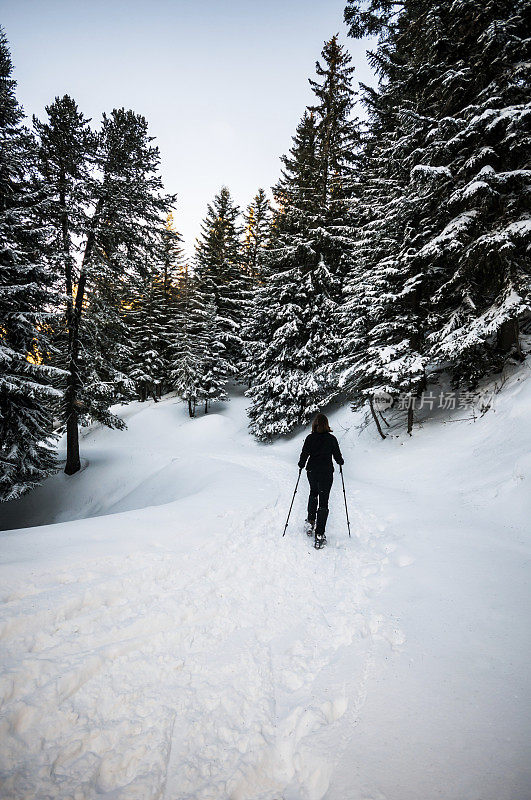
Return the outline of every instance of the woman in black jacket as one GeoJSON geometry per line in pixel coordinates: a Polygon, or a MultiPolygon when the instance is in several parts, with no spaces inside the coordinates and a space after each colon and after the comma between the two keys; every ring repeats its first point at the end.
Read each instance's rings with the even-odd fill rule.
{"type": "Polygon", "coordinates": [[[337,439],[332,433],[326,416],[320,413],[315,418],[312,425],[312,433],[306,437],[298,464],[300,470],[306,467],[310,488],[308,504],[307,531],[308,535],[312,535],[315,529],[315,547],[320,548],[326,543],[325,530],[326,522],[328,515],[328,500],[333,481],[333,458],[339,466],[344,464],[337,439]]]}

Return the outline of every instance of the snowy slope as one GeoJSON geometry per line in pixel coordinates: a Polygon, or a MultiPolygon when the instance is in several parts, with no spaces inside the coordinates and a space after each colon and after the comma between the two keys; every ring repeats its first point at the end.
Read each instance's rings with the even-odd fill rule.
{"type": "Polygon", "coordinates": [[[526,366],[510,379],[491,411],[475,422],[459,422],[462,412],[426,425],[411,439],[403,435],[381,442],[371,426],[359,436],[356,417],[345,407],[330,415],[343,450],[353,536],[348,540],[338,474],[332,490],[327,549],[316,553],[301,530],[307,487],[301,483],[287,537],[280,537],[297,474],[296,464],[304,433],[267,447],[248,437],[244,398],[236,396],[216,413],[190,421],[175,398],[124,408],[128,431],[89,430],[81,446],[88,468],[71,479],[59,474],[30,496],[0,509],[3,532],[1,543],[0,795],[4,798],[86,798],[192,800],[524,800],[531,796],[529,698],[529,565],[531,380],[526,366]]]}

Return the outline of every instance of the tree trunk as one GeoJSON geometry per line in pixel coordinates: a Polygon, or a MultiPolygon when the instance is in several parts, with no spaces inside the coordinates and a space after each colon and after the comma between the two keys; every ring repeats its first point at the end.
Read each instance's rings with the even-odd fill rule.
{"type": "MultiPolygon", "coordinates": [[[[70,352],[69,375],[65,396],[67,421],[67,457],[65,469],[65,473],[71,475],[80,470],[78,423],[78,400],[77,395],[79,386],[78,369],[79,347],[79,328],[83,307],[87,275],[87,267],[91,259],[96,239],[96,231],[103,206],[103,202],[100,198],[97,205],[85,247],[76,291],[75,302],[71,306],[71,296],[73,289],[71,263],[67,250],[67,244],[65,239],[66,273],[67,291],[69,295],[67,299],[67,321],[69,337],[69,348],[70,352]]],[[[63,234],[68,233],[65,222],[63,228],[63,234]]]]}
{"type": "Polygon", "coordinates": [[[69,370],[65,395],[65,406],[67,421],[67,456],[65,468],[65,474],[71,475],[76,473],[80,468],[78,421],[78,411],[79,405],[78,395],[79,383],[78,370],[79,344],[79,320],[80,314],[77,310],[77,301],[70,314],[69,335],[69,347],[70,351],[69,370]]]}
{"type": "Polygon", "coordinates": [[[77,412],[73,408],[67,419],[67,458],[64,473],[71,476],[80,470],[79,439],[77,412]]]}
{"type": "Polygon", "coordinates": [[[60,187],[61,227],[66,299],[66,322],[68,333],[68,349],[70,358],[68,367],[69,371],[64,399],[65,405],[67,440],[67,455],[64,473],[70,476],[80,470],[79,440],[78,427],[78,413],[75,405],[77,390],[77,357],[78,349],[76,315],[74,307],[73,288],[74,283],[73,266],[70,250],[69,218],[66,209],[65,170],[61,170],[60,187]]]}
{"type": "Polygon", "coordinates": [[[512,348],[514,346],[521,357],[521,350],[519,336],[519,323],[517,319],[510,319],[503,322],[497,334],[497,342],[498,348],[501,352],[505,353],[509,352],[512,348]]]}
{"type": "Polygon", "coordinates": [[[411,396],[410,398],[410,402],[408,407],[407,424],[407,433],[411,436],[412,432],[413,422],[413,404],[411,396]]]}
{"type": "Polygon", "coordinates": [[[208,400],[205,400],[205,402],[204,413],[207,414],[208,412],[208,400]]]}
{"type": "Polygon", "coordinates": [[[371,394],[369,397],[369,403],[371,412],[379,433],[382,439],[385,439],[386,437],[382,430],[381,426],[374,409],[373,402],[373,398],[371,394]]]}

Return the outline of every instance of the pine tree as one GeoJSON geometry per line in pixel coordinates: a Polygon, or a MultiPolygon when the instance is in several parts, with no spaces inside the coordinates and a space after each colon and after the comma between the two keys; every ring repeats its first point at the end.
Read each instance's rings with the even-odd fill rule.
{"type": "Polygon", "coordinates": [[[316,132],[318,143],[320,205],[329,226],[339,225],[343,222],[347,205],[353,165],[356,158],[355,152],[359,139],[359,130],[357,121],[351,118],[355,92],[352,87],[354,68],[350,66],[352,59],[344,47],[340,45],[337,34],[324,44],[322,55],[324,66],[316,61],[316,73],[321,82],[310,79],[310,84],[318,102],[308,108],[316,117],[316,132]]]}
{"type": "MultiPolygon", "coordinates": [[[[374,397],[386,395],[394,403],[400,394],[415,396],[425,387],[427,358],[422,353],[423,310],[419,301],[420,274],[412,281],[408,262],[401,263],[397,258],[399,243],[403,237],[407,207],[404,194],[408,176],[394,156],[393,147],[403,131],[391,132],[389,124],[395,98],[387,104],[375,105],[373,90],[365,88],[365,99],[369,113],[369,127],[364,138],[364,150],[359,167],[359,179],[354,204],[357,226],[354,233],[348,273],[343,288],[344,300],[338,310],[341,334],[341,354],[338,362],[340,387],[352,401],[353,408],[359,408],[368,400],[372,410],[374,397]]],[[[409,428],[412,422],[412,405],[409,404],[409,428]]]]}
{"type": "Polygon", "coordinates": [[[121,306],[125,285],[142,273],[146,251],[156,253],[161,214],[167,213],[174,198],[163,196],[161,180],[158,174],[159,154],[148,135],[146,119],[130,111],[115,109],[110,116],[104,114],[100,132],[96,138],[71,97],[63,97],[47,108],[48,122],[33,121],[40,139],[41,170],[50,197],[48,221],[54,233],[51,243],[54,253],[56,270],[65,287],[65,310],[67,377],[63,413],[67,431],[67,458],[65,473],[72,474],[80,469],[78,424],[93,418],[109,426],[123,427],[123,422],[109,411],[112,395],[113,358],[116,354],[110,340],[96,353],[90,350],[90,344],[101,340],[106,326],[105,303],[110,313],[121,306]],[[95,365],[103,366],[105,377],[95,373],[95,365]],[[106,351],[109,357],[100,365],[106,351]]]}
{"type": "Polygon", "coordinates": [[[345,12],[353,33],[380,33],[380,44],[371,59],[382,80],[377,92],[365,88],[365,101],[370,109],[372,131],[364,154],[372,181],[363,198],[366,224],[355,252],[363,254],[353,267],[347,298],[344,333],[347,341],[343,380],[352,394],[362,399],[383,389],[395,395],[402,389],[416,394],[426,386],[427,373],[448,367],[456,383],[464,380],[471,386],[513,346],[518,350],[517,320],[529,312],[529,270],[526,255],[529,239],[529,215],[525,199],[530,180],[525,170],[528,151],[528,41],[525,36],[525,3],[484,3],[468,0],[450,6],[441,2],[406,2],[397,13],[386,3],[373,0],[367,9],[352,1],[345,12]]]}
{"type": "Polygon", "coordinates": [[[160,286],[161,291],[158,334],[160,351],[162,362],[162,378],[159,388],[160,393],[169,391],[172,385],[171,373],[173,340],[175,329],[175,317],[179,311],[179,285],[180,275],[187,270],[182,245],[182,238],[174,227],[173,214],[170,213],[161,232],[160,255],[157,260],[159,264],[160,286]]]}
{"type": "MultiPolygon", "coordinates": [[[[351,21],[353,30],[377,30],[382,33],[381,46],[368,58],[382,80],[378,91],[363,86],[363,100],[369,112],[369,128],[365,138],[360,188],[356,206],[360,222],[353,248],[350,273],[345,283],[345,302],[342,312],[342,387],[352,399],[354,408],[361,406],[364,402],[384,393],[394,402],[400,394],[416,396],[425,388],[428,359],[426,353],[425,322],[427,314],[426,301],[433,287],[431,270],[416,271],[406,249],[403,259],[400,253],[403,241],[418,229],[411,217],[408,192],[410,173],[403,156],[404,147],[419,145],[420,136],[410,138],[403,112],[406,104],[419,105],[418,90],[429,79],[425,75],[421,84],[418,80],[420,65],[412,59],[411,47],[417,47],[418,28],[408,14],[415,16],[422,4],[406,8],[401,23],[386,4],[375,0],[362,12],[351,3],[344,16],[351,21]],[[395,39],[401,42],[402,52],[397,57],[395,39]]],[[[413,405],[409,403],[407,430],[411,431],[413,405]]]]}
{"type": "Polygon", "coordinates": [[[214,299],[217,322],[230,371],[233,375],[237,375],[243,354],[242,350],[243,346],[240,330],[242,321],[245,317],[248,300],[249,283],[244,272],[242,248],[240,240],[241,228],[239,221],[240,210],[234,204],[227,188],[223,187],[208,208],[207,214],[202,224],[202,234],[196,245],[195,266],[198,278],[214,299]]]}
{"type": "Polygon", "coordinates": [[[225,356],[226,348],[222,335],[217,313],[215,299],[212,294],[204,307],[204,318],[202,339],[204,343],[203,356],[201,360],[201,373],[199,387],[199,396],[204,402],[204,410],[206,415],[210,403],[228,400],[226,389],[230,371],[230,365],[225,356]]]}
{"type": "Polygon", "coordinates": [[[5,34],[0,27],[0,502],[18,497],[43,481],[55,469],[51,406],[58,392],[50,385],[56,374],[54,370],[42,364],[42,354],[49,346],[46,334],[49,317],[45,307],[53,301],[51,275],[45,259],[45,241],[39,221],[42,210],[42,200],[34,181],[35,145],[29,131],[22,126],[23,113],[17,102],[15,94],[16,83],[12,77],[12,64],[5,34]]]}
{"type": "Polygon", "coordinates": [[[266,285],[258,291],[254,305],[250,336],[255,342],[250,349],[251,430],[262,439],[288,431],[298,424],[305,424],[316,411],[337,395],[337,376],[333,367],[337,361],[338,339],[335,324],[351,228],[349,200],[354,180],[354,148],[358,138],[357,123],[350,119],[354,94],[351,87],[352,71],[349,57],[334,35],[323,47],[324,67],[317,62],[316,69],[321,81],[310,81],[318,102],[306,111],[297,129],[289,155],[282,158],[284,166],[282,176],[273,193],[279,209],[273,220],[271,241],[266,254],[266,285]]]}
{"type": "Polygon", "coordinates": [[[145,401],[151,396],[156,403],[163,380],[165,371],[165,365],[162,352],[166,345],[165,337],[161,339],[160,331],[164,331],[164,293],[163,284],[154,269],[145,280],[126,315],[126,326],[130,342],[129,349],[130,362],[127,372],[134,384],[141,401],[145,401]]]}
{"type": "Polygon", "coordinates": [[[253,285],[263,283],[262,271],[263,267],[263,254],[269,238],[271,223],[271,207],[264,191],[261,187],[244,213],[244,251],[243,260],[246,271],[253,285]]]}
{"type": "MultiPolygon", "coordinates": [[[[289,155],[283,157],[284,169],[282,178],[273,192],[279,209],[275,215],[272,238],[266,254],[267,279],[265,285],[256,291],[249,337],[254,344],[250,356],[252,385],[248,392],[252,400],[249,411],[251,431],[260,438],[269,438],[275,434],[288,432],[308,414],[314,413],[318,407],[314,399],[316,388],[313,375],[315,353],[307,346],[314,310],[310,303],[314,288],[313,277],[315,254],[312,241],[308,236],[312,222],[316,217],[316,199],[318,195],[318,175],[316,148],[316,125],[314,114],[305,112],[298,126],[289,155]]],[[[318,299],[326,296],[325,291],[318,291],[318,299]]]]}
{"type": "Polygon", "coordinates": [[[197,284],[186,264],[177,280],[178,309],[173,319],[172,334],[172,342],[170,351],[171,365],[171,383],[176,394],[187,404],[190,417],[194,417],[197,403],[200,398],[201,363],[205,346],[202,322],[203,310],[200,299],[196,290],[197,284]]]}
{"type": "MultiPolygon", "coordinates": [[[[244,243],[243,247],[245,268],[251,287],[249,303],[249,310],[253,309],[256,292],[265,283],[266,251],[270,241],[272,218],[272,211],[266,195],[263,189],[259,189],[253,200],[249,205],[244,215],[244,243]]],[[[251,315],[247,315],[242,324],[241,329],[244,356],[240,372],[242,380],[250,386],[256,370],[255,349],[260,344],[255,341],[255,323],[251,315]]]]}
{"type": "Polygon", "coordinates": [[[228,399],[226,389],[230,368],[225,358],[225,349],[219,328],[214,295],[209,291],[208,286],[202,283],[185,268],[179,282],[180,310],[177,316],[173,352],[173,363],[172,376],[175,392],[187,403],[190,417],[195,416],[196,405],[200,402],[204,402],[204,411],[208,412],[209,403],[228,399]]]}
{"type": "Polygon", "coordinates": [[[530,212],[531,174],[529,167],[531,118],[530,77],[529,2],[491,2],[461,3],[452,14],[441,4],[426,13],[422,24],[431,36],[424,58],[438,79],[425,95],[427,142],[417,153],[407,153],[411,176],[409,200],[423,235],[412,238],[413,261],[418,271],[430,269],[436,276],[436,291],[432,292],[426,334],[429,358],[440,367],[450,362],[454,384],[476,385],[479,378],[491,369],[500,369],[509,355],[522,356],[518,335],[519,321],[531,313],[531,269],[528,257],[531,245],[531,216],[530,212]],[[447,29],[447,35],[435,42],[435,34],[447,29]]]}

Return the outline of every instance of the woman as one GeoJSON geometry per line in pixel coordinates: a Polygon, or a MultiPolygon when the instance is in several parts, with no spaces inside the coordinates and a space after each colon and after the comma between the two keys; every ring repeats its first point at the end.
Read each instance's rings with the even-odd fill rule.
{"type": "Polygon", "coordinates": [[[337,439],[332,433],[327,417],[320,412],[315,418],[312,424],[312,433],[306,437],[298,464],[300,470],[306,466],[310,489],[308,504],[307,534],[312,536],[315,528],[315,547],[320,548],[326,543],[325,528],[328,515],[328,499],[333,480],[333,474],[334,470],[332,458],[340,465],[344,464],[337,439]]]}

